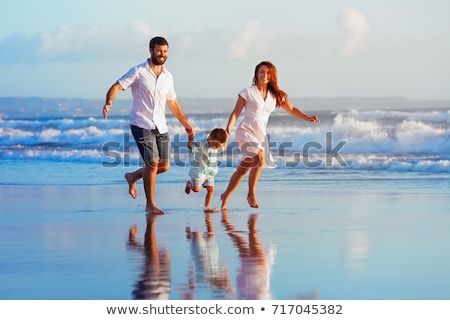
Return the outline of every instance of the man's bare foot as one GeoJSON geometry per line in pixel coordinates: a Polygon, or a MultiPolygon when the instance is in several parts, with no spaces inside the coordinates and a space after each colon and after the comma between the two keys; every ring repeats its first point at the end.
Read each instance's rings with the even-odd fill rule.
{"type": "Polygon", "coordinates": [[[259,205],[258,205],[255,197],[253,196],[248,195],[247,198],[248,204],[249,202],[250,207],[255,208],[259,208],[259,205]]]}
{"type": "Polygon", "coordinates": [[[158,215],[163,215],[164,213],[165,212],[161,210],[156,207],[152,206],[147,206],[146,208],[146,212],[147,214],[158,215]]]}
{"type": "Polygon", "coordinates": [[[213,207],[214,208],[204,207],[204,212],[207,213],[213,213],[218,212],[218,209],[213,207]]]}
{"type": "Polygon", "coordinates": [[[129,194],[133,197],[131,198],[136,199],[137,197],[137,191],[135,187],[136,183],[137,182],[133,180],[132,175],[131,173],[126,173],[125,175],[125,179],[127,180],[129,187],[129,194]]]}
{"type": "Polygon", "coordinates": [[[185,188],[185,192],[186,194],[190,194],[191,189],[192,185],[190,181],[187,181],[186,184],[185,188]]]}

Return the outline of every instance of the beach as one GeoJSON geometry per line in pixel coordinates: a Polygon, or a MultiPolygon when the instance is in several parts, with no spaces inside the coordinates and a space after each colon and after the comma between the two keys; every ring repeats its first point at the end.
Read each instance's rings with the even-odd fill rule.
{"type": "MultiPolygon", "coordinates": [[[[450,202],[447,176],[440,174],[389,174],[366,172],[340,174],[294,169],[276,169],[264,171],[258,189],[259,209],[249,208],[246,202],[246,185],[245,180],[230,200],[228,213],[203,214],[204,193],[186,195],[183,188],[187,175],[184,168],[173,167],[167,177],[170,183],[159,182],[156,193],[159,206],[166,211],[166,215],[151,217],[145,214],[142,184],[138,185],[138,200],[131,199],[122,173],[127,169],[113,170],[113,182],[106,184],[18,184],[0,185],[0,200],[2,207],[0,218],[0,299],[72,299],[103,300],[126,299],[346,299],[450,299],[448,272],[450,268],[449,248],[450,202]]],[[[222,168],[216,184],[215,206],[220,206],[218,195],[225,187],[233,168],[222,168]]],[[[84,163],[64,174],[68,177],[91,171],[84,163]]]]}

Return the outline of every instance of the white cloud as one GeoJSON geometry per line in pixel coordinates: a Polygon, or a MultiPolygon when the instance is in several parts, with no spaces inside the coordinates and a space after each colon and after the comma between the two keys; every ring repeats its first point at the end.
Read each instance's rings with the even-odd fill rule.
{"type": "Polygon", "coordinates": [[[355,9],[351,8],[347,8],[342,10],[338,18],[338,25],[340,29],[343,33],[343,41],[341,49],[344,56],[350,56],[360,52],[363,48],[365,44],[371,33],[371,29],[369,25],[368,21],[365,15],[359,11],[355,9]]]}
{"type": "Polygon", "coordinates": [[[150,24],[145,21],[134,19],[124,25],[120,25],[110,33],[103,37],[102,36],[103,51],[101,54],[103,57],[108,56],[114,59],[121,59],[128,58],[131,60],[141,58],[148,55],[148,45],[151,38],[152,37],[159,34],[150,24]],[[104,47],[109,51],[106,55],[104,47]]]}
{"type": "Polygon", "coordinates": [[[73,53],[77,53],[82,51],[87,47],[92,44],[97,35],[97,29],[93,27],[86,29],[78,29],[65,25],[61,25],[55,33],[43,32],[40,36],[40,43],[38,49],[38,53],[42,58],[49,59],[56,58],[73,53]]]}
{"type": "Polygon", "coordinates": [[[271,36],[271,33],[264,30],[263,26],[260,22],[255,20],[250,20],[247,24],[244,29],[236,38],[230,45],[228,52],[229,57],[232,59],[242,59],[259,55],[262,55],[266,53],[269,45],[269,41],[271,36]]]}
{"type": "Polygon", "coordinates": [[[126,56],[130,58],[140,57],[144,54],[148,54],[148,43],[151,37],[157,34],[150,24],[144,21],[134,19],[124,25],[122,25],[108,33],[101,33],[98,27],[92,26],[81,28],[65,25],[59,26],[55,32],[42,32],[39,36],[39,44],[37,48],[37,53],[40,59],[47,60],[70,60],[81,57],[95,60],[99,57],[108,57],[114,59],[122,59],[126,56]],[[142,48],[142,50],[136,50],[136,48],[142,48]]]}

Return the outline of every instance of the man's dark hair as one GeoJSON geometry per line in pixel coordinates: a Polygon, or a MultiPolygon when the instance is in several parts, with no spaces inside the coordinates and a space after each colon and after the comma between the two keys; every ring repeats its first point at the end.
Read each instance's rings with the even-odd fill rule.
{"type": "Polygon", "coordinates": [[[158,36],[153,38],[152,38],[149,43],[149,48],[154,49],[157,45],[161,46],[162,45],[167,45],[168,47],[168,43],[166,39],[162,37],[158,36]]]}

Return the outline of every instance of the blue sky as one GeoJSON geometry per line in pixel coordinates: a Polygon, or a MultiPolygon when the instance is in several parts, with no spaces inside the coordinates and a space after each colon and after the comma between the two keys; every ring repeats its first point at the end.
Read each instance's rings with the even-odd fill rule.
{"type": "MultiPolygon", "coordinates": [[[[167,68],[174,74],[178,97],[233,98],[239,90],[251,83],[254,66],[262,60],[270,60],[277,65],[280,85],[292,97],[317,97],[368,96],[372,97],[401,96],[414,99],[450,99],[450,0],[331,0],[225,1],[203,0],[178,1],[172,0],[157,1],[141,0],[119,1],[113,0],[60,2],[47,0],[19,0],[3,3],[0,13],[0,72],[1,76],[0,97],[23,96],[103,98],[110,85],[131,67],[144,61],[148,56],[148,41],[152,36],[161,35],[168,39],[170,46],[167,68]]],[[[128,98],[130,93],[126,91],[121,97],[128,98]]]]}

